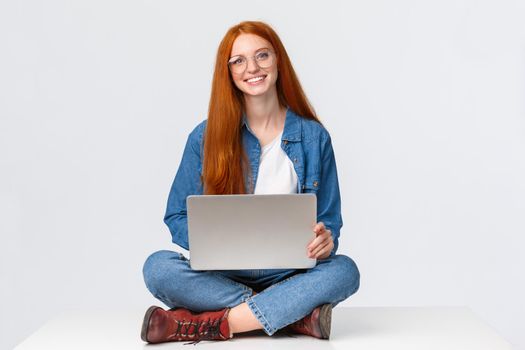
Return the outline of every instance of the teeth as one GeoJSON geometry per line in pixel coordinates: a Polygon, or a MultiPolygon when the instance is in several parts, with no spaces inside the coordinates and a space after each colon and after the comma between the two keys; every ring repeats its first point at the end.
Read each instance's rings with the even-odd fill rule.
{"type": "Polygon", "coordinates": [[[247,80],[247,82],[251,82],[250,83],[259,81],[263,79],[264,77],[262,76],[258,76],[260,77],[257,77],[247,80]]]}

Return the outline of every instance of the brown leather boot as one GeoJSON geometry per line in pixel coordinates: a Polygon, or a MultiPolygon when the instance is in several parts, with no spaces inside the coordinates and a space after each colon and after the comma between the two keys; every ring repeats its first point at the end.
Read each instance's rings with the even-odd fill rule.
{"type": "Polygon", "coordinates": [[[172,310],[165,310],[156,306],[151,306],[147,311],[145,315],[142,327],[141,336],[142,340],[149,343],[157,343],[173,341],[189,341],[196,343],[202,340],[226,340],[230,339],[230,331],[227,317],[229,312],[230,308],[226,308],[218,311],[214,311],[199,313],[195,313],[190,310],[181,308],[172,310]]]}
{"type": "Polygon", "coordinates": [[[324,304],[314,309],[310,314],[306,316],[302,319],[295,322],[287,326],[285,330],[295,333],[303,334],[311,336],[322,339],[329,339],[331,327],[332,304],[324,304]]]}

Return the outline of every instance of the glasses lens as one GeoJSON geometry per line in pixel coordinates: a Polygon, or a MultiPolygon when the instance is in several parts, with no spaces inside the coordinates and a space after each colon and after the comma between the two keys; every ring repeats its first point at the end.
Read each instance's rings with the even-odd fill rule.
{"type": "Polygon", "coordinates": [[[233,73],[243,73],[246,68],[246,60],[245,58],[241,56],[236,56],[238,57],[234,57],[228,61],[228,64],[230,68],[233,73]]]}
{"type": "Polygon", "coordinates": [[[266,50],[259,52],[255,57],[255,59],[257,63],[260,68],[268,68],[272,66],[274,61],[274,57],[270,50],[266,50]]]}

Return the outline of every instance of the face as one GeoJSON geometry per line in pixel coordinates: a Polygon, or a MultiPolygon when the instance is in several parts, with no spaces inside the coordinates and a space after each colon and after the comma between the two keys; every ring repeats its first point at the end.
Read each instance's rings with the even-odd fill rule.
{"type": "Polygon", "coordinates": [[[276,88],[275,84],[278,74],[277,67],[277,63],[273,47],[268,41],[254,34],[240,34],[234,41],[229,61],[230,71],[233,80],[238,89],[242,91],[245,95],[258,96],[274,92],[276,88]],[[239,68],[243,66],[243,60],[247,69],[243,71],[239,68]],[[232,65],[239,65],[234,69],[232,65]]]}

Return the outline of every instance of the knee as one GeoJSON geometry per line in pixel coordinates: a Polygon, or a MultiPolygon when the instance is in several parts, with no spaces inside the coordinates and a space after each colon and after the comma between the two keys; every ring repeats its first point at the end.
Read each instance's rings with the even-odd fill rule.
{"type": "Polygon", "coordinates": [[[172,274],[174,260],[180,260],[180,255],[179,253],[166,250],[161,250],[150,255],[146,260],[143,267],[143,275],[145,283],[148,289],[153,295],[157,295],[171,272],[172,274]]]}
{"type": "Polygon", "coordinates": [[[358,268],[355,262],[349,257],[345,255],[337,255],[334,257],[338,270],[340,271],[338,275],[341,276],[341,280],[342,286],[346,292],[346,297],[347,297],[353,294],[359,289],[360,283],[360,273],[358,268]]]}

